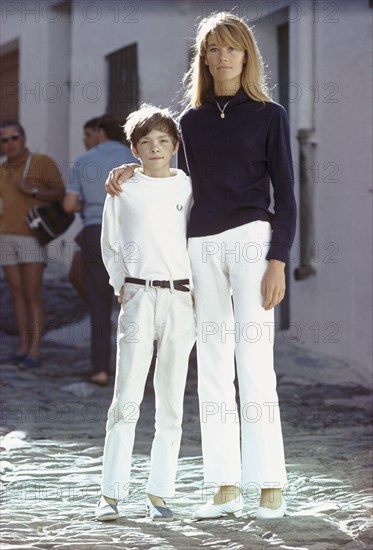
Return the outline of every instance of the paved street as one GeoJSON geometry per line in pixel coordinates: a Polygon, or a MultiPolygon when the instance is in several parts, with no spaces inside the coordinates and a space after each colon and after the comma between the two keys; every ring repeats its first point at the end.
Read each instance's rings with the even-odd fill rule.
{"type": "MultiPolygon", "coordinates": [[[[94,519],[94,509],[98,495],[106,415],[111,400],[113,379],[108,387],[100,388],[89,384],[89,321],[81,311],[77,320],[69,309],[70,326],[65,320],[46,334],[43,347],[44,366],[29,373],[8,364],[1,364],[2,502],[2,550],[31,548],[35,550],[148,549],[175,550],[204,548],[213,549],[301,549],[324,550],[373,548],[371,515],[371,419],[369,376],[355,366],[305,351],[301,344],[279,334],[276,347],[277,371],[289,482],[284,494],[288,504],[288,516],[280,520],[256,521],[255,512],[258,501],[256,491],[245,491],[244,517],[194,522],[190,516],[208,492],[202,490],[202,469],[196,385],[196,365],[194,351],[191,357],[185,402],[184,427],[176,496],[170,503],[177,520],[167,524],[155,524],[144,517],[144,488],[149,466],[149,451],[154,427],[154,403],[150,374],[136,437],[132,488],[129,500],[120,504],[121,519],[103,525],[94,519]]],[[[1,332],[3,357],[13,349],[15,337],[1,332]]],[[[67,308],[78,299],[64,287],[60,306],[67,308]]],[[[115,330],[113,315],[113,348],[115,330]]]]}

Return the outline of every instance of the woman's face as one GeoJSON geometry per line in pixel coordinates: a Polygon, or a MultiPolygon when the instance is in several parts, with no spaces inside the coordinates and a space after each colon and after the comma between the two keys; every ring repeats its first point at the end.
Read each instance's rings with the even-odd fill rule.
{"type": "Polygon", "coordinates": [[[244,51],[238,49],[233,46],[219,46],[213,35],[210,35],[207,41],[207,48],[205,60],[206,65],[208,65],[210,73],[213,78],[215,91],[222,95],[231,95],[236,93],[241,84],[241,75],[243,67],[246,62],[244,51]]]}
{"type": "Polygon", "coordinates": [[[15,159],[25,154],[25,138],[17,126],[9,126],[1,129],[1,140],[2,150],[3,154],[7,156],[7,159],[15,159]]]}

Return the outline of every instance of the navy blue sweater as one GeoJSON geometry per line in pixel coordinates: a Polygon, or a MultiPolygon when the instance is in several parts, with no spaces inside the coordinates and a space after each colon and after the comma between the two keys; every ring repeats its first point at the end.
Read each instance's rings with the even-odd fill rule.
{"type": "Polygon", "coordinates": [[[221,119],[214,95],[211,93],[208,101],[200,107],[190,108],[180,116],[180,126],[186,161],[186,167],[191,177],[194,199],[188,227],[188,237],[197,237],[213,235],[256,220],[270,221],[273,230],[271,244],[267,259],[276,259],[286,262],[294,238],[296,219],[296,206],[294,194],[294,182],[287,113],[281,105],[273,102],[264,103],[252,101],[242,88],[231,99],[225,110],[225,118],[221,119]],[[273,186],[274,212],[269,209],[271,201],[270,188],[270,180],[273,186]]]}

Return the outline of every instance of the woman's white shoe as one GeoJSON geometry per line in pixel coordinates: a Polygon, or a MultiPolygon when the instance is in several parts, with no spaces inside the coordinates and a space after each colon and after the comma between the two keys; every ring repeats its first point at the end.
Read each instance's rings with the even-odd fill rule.
{"type": "Polygon", "coordinates": [[[259,519],[270,519],[279,518],[284,516],[286,512],[286,503],[284,499],[282,498],[281,504],[278,508],[274,509],[269,508],[265,507],[259,507],[257,511],[256,518],[259,519]]]}
{"type": "Polygon", "coordinates": [[[110,521],[118,519],[119,515],[118,513],[118,509],[116,504],[109,504],[102,496],[98,503],[96,508],[95,515],[96,519],[100,521],[110,521]]]}
{"type": "Polygon", "coordinates": [[[240,495],[234,499],[222,504],[214,504],[213,499],[209,501],[204,505],[197,510],[193,515],[193,519],[209,519],[218,518],[226,515],[231,514],[238,518],[242,516],[243,502],[242,496],[240,495]]]}

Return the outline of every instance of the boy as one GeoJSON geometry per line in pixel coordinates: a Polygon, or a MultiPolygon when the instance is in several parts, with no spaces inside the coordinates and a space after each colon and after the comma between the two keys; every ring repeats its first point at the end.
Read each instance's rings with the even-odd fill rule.
{"type": "Polygon", "coordinates": [[[113,401],[109,410],[103,462],[102,496],[96,510],[96,518],[101,521],[117,519],[117,502],[127,495],[136,423],[153,352],[153,342],[157,339],[157,361],[154,378],[155,398],[156,402],[155,431],[151,454],[151,468],[147,486],[147,513],[152,520],[169,521],[173,519],[172,511],[167,507],[163,499],[173,496],[181,432],[183,400],[189,355],[196,336],[192,297],[189,289],[190,279],[190,266],[187,252],[186,229],[192,199],[191,182],[182,170],[170,169],[170,162],[180,146],[177,126],[167,110],[145,105],[127,117],[125,132],[134,156],[140,159],[142,166],[127,183],[125,192],[117,197],[107,197],[104,209],[101,244],[103,259],[121,307],[118,323],[117,354],[117,367],[113,401]]]}

